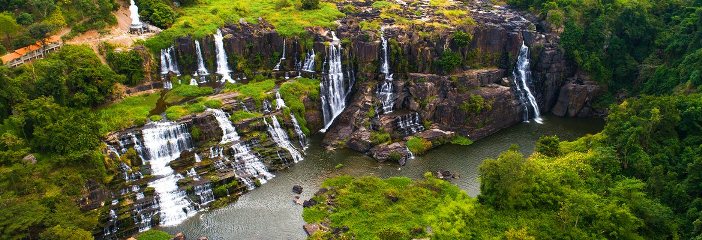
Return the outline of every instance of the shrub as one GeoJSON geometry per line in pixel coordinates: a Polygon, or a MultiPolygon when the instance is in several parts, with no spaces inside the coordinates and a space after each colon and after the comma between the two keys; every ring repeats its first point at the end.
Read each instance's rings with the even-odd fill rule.
{"type": "Polygon", "coordinates": [[[560,145],[559,146],[560,141],[558,137],[558,136],[553,135],[555,136],[543,136],[539,138],[536,144],[536,146],[535,151],[550,157],[555,157],[560,155],[561,154],[560,145]]]}
{"type": "Polygon", "coordinates": [[[453,41],[455,45],[462,48],[468,46],[472,40],[472,36],[470,34],[463,31],[455,31],[453,35],[453,41]]]}
{"type": "Polygon", "coordinates": [[[301,6],[302,9],[304,10],[308,10],[319,9],[319,0],[301,0],[302,5],[301,6]]]}
{"type": "Polygon", "coordinates": [[[459,66],[460,66],[462,62],[460,54],[454,52],[449,49],[449,50],[444,51],[437,63],[439,68],[446,73],[449,73],[453,71],[459,66]]]}
{"type": "Polygon", "coordinates": [[[427,151],[432,147],[432,143],[429,141],[425,139],[412,136],[414,137],[410,137],[406,144],[410,151],[415,154],[420,155],[424,154],[427,151]]]}
{"type": "Polygon", "coordinates": [[[462,136],[456,136],[451,142],[452,144],[457,145],[467,146],[473,144],[473,141],[466,137],[462,136]]]}
{"type": "Polygon", "coordinates": [[[379,132],[375,131],[371,133],[371,142],[375,145],[377,145],[385,143],[390,142],[391,138],[389,133],[379,132]]]}

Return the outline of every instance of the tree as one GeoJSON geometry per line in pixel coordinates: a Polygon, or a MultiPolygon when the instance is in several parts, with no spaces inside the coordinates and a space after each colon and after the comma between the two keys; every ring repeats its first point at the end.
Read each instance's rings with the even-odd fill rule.
{"type": "Polygon", "coordinates": [[[2,12],[4,13],[0,13],[0,33],[4,35],[5,41],[5,45],[7,46],[11,46],[12,38],[20,29],[20,27],[17,23],[16,20],[12,14],[7,12],[2,12]]]}
{"type": "Polygon", "coordinates": [[[42,240],[58,240],[67,239],[86,240],[90,240],[94,238],[91,233],[85,230],[77,228],[71,227],[64,227],[60,225],[55,226],[50,228],[44,231],[40,236],[42,240]]]}
{"type": "Polygon", "coordinates": [[[560,149],[560,141],[558,137],[558,136],[553,135],[555,136],[544,136],[540,137],[536,144],[536,152],[538,152],[545,155],[550,157],[554,157],[559,155],[561,154],[560,149]]]}
{"type": "Polygon", "coordinates": [[[36,40],[38,40],[42,41],[42,44],[45,44],[44,39],[48,37],[50,33],[54,30],[54,26],[48,23],[41,22],[43,23],[37,23],[30,26],[29,26],[28,30],[31,36],[32,37],[36,40]]]}

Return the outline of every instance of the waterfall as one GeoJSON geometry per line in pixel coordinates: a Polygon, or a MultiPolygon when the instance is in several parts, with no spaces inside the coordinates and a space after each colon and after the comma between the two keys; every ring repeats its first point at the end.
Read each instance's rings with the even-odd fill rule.
{"type": "Polygon", "coordinates": [[[209,73],[205,65],[199,40],[195,40],[195,44],[198,64],[198,68],[196,73],[195,76],[205,76],[209,75],[209,73]]]}
{"type": "Polygon", "coordinates": [[[227,57],[224,46],[223,40],[224,38],[220,29],[217,29],[217,31],[214,35],[216,50],[217,70],[217,74],[220,74],[222,77],[221,81],[223,82],[228,81],[232,83],[236,82],[230,77],[231,70],[229,69],[227,57]]]}
{"type": "Polygon", "coordinates": [[[194,193],[197,197],[198,196],[200,203],[200,205],[205,205],[215,200],[211,186],[209,182],[208,182],[201,185],[197,185],[193,187],[194,193]]]}
{"type": "Polygon", "coordinates": [[[384,28],[381,28],[381,35],[383,55],[383,63],[381,67],[381,73],[383,73],[385,77],[383,82],[378,89],[378,97],[382,104],[382,112],[385,114],[391,113],[393,110],[394,101],[393,94],[394,89],[393,78],[393,74],[390,73],[390,68],[388,50],[388,42],[384,35],[384,28]]]}
{"type": "Polygon", "coordinates": [[[280,91],[276,91],[276,109],[279,110],[285,107],[287,107],[279,92],[280,91]]]}
{"type": "Polygon", "coordinates": [[[208,109],[215,117],[223,133],[223,136],[220,142],[222,144],[231,142],[239,140],[239,137],[232,123],[229,119],[229,115],[220,109],[208,109]]]}
{"type": "Polygon", "coordinates": [[[280,147],[287,150],[292,156],[295,163],[299,162],[299,161],[303,160],[302,154],[298,150],[294,148],[293,144],[290,142],[286,130],[282,129],[278,121],[276,116],[271,116],[271,123],[268,123],[264,117],[264,122],[266,123],[268,130],[272,138],[277,144],[280,147]]]}
{"type": "Polygon", "coordinates": [[[266,98],[263,102],[263,109],[264,113],[270,113],[272,108],[272,106],[269,100],[267,99],[266,98]]]}
{"type": "Polygon", "coordinates": [[[294,126],[295,131],[298,137],[298,139],[300,146],[304,149],[302,150],[306,150],[308,144],[307,139],[298,122],[294,114],[292,113],[290,113],[291,119],[294,126]]]}
{"type": "Polygon", "coordinates": [[[138,7],[135,3],[134,0],[130,0],[130,4],[129,8],[131,21],[131,28],[140,28],[142,27],[142,23],[139,18],[139,12],[138,7]]]}
{"type": "Polygon", "coordinates": [[[189,84],[192,86],[198,86],[198,82],[193,78],[192,77],[189,84]]]}
{"type": "Polygon", "coordinates": [[[160,206],[160,225],[169,226],[177,225],[185,219],[196,214],[187,198],[185,192],[178,188],[177,181],[184,177],[176,173],[168,164],[172,161],[180,157],[181,152],[192,148],[190,133],[184,124],[178,124],[174,122],[158,122],[156,123],[151,123],[142,130],[142,134],[144,141],[144,150],[149,154],[141,157],[146,161],[148,161],[151,167],[152,175],[156,176],[156,180],[149,183],[149,186],[154,188],[155,192],[158,197],[160,206]]]}
{"type": "Polygon", "coordinates": [[[523,43],[521,47],[516,67],[513,72],[513,76],[516,92],[517,95],[521,104],[524,108],[524,120],[528,122],[529,120],[533,118],[535,122],[542,123],[542,119],[540,117],[540,111],[536,100],[529,87],[531,76],[529,56],[529,48],[523,43]],[[530,110],[533,111],[534,116],[530,118],[530,110]]]}
{"type": "Polygon", "coordinates": [[[399,117],[395,119],[395,123],[396,129],[400,132],[405,136],[412,135],[418,132],[424,131],[425,129],[422,123],[419,118],[419,114],[415,112],[410,114],[399,117]]]}
{"type": "MultiPolygon", "coordinates": [[[[235,142],[231,147],[234,151],[234,160],[233,167],[238,178],[244,182],[250,190],[251,189],[256,188],[249,177],[255,177],[262,183],[264,183],[275,176],[269,172],[267,168],[263,163],[243,142],[239,141],[239,137],[232,123],[224,112],[219,109],[209,109],[217,119],[219,126],[223,131],[223,135],[221,143],[235,142]]],[[[223,156],[222,149],[214,150],[211,147],[211,156],[223,156]]]]}
{"type": "Polygon", "coordinates": [[[169,81],[165,81],[164,83],[164,87],[162,88],[167,89],[172,89],[173,87],[172,83],[169,79],[169,81]]]}
{"type": "Polygon", "coordinates": [[[114,154],[117,159],[120,159],[121,158],[120,154],[115,147],[111,145],[107,145],[108,151],[114,154]]]}
{"type": "Polygon", "coordinates": [[[286,40],[284,39],[283,45],[283,49],[282,56],[279,60],[279,61],[276,65],[273,70],[275,71],[279,71],[282,63],[285,59],[286,61],[286,40]]]}
{"type": "Polygon", "coordinates": [[[161,50],[160,60],[161,64],[161,73],[162,75],[166,75],[170,73],[173,73],[180,77],[180,74],[175,56],[175,50],[173,46],[170,47],[166,49],[161,50]]]}
{"type": "Polygon", "coordinates": [[[314,49],[311,49],[307,54],[305,61],[302,67],[302,71],[309,72],[315,72],[314,68],[315,60],[316,55],[315,54],[314,49]]]}
{"type": "Polygon", "coordinates": [[[332,32],[333,42],[329,45],[328,56],[328,61],[329,69],[328,73],[320,83],[321,93],[321,97],[325,128],[321,131],[324,132],[330,127],[334,120],[344,109],[346,105],[346,98],[352,86],[345,86],[341,57],[342,53],[342,49],[340,41],[336,36],[334,32],[332,32]]]}
{"type": "Polygon", "coordinates": [[[194,158],[196,163],[198,163],[202,161],[200,156],[196,153],[194,153],[194,158]]]}

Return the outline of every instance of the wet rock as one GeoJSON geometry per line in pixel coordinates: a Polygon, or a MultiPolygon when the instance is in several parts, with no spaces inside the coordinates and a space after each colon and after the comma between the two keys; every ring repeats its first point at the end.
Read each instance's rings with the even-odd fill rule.
{"type": "Polygon", "coordinates": [[[312,235],[318,231],[322,230],[320,225],[315,223],[316,224],[305,224],[303,227],[303,228],[307,234],[311,236],[312,235]]]}
{"type": "Polygon", "coordinates": [[[298,205],[303,205],[304,201],[298,196],[295,196],[293,200],[294,203],[298,205]]]}
{"type": "Polygon", "coordinates": [[[361,128],[353,133],[351,136],[350,140],[348,141],[347,145],[350,149],[363,153],[367,152],[373,145],[371,139],[371,132],[369,131],[365,128],[361,128]]]}
{"type": "Polygon", "coordinates": [[[302,207],[308,208],[306,207],[311,207],[316,205],[319,203],[316,200],[312,199],[304,201],[302,205],[304,206],[302,207]]]}
{"type": "Polygon", "coordinates": [[[373,158],[378,160],[382,162],[383,161],[399,161],[404,158],[405,159],[409,157],[409,153],[405,144],[404,143],[396,142],[397,143],[386,144],[382,144],[374,147],[370,150],[370,154],[373,158]]]}
{"type": "Polygon", "coordinates": [[[329,191],[327,188],[321,188],[314,194],[316,195],[320,195],[324,194],[329,191]]]}
{"type": "Polygon", "coordinates": [[[450,141],[455,135],[455,133],[450,131],[446,131],[439,129],[431,129],[419,133],[415,136],[431,141],[433,143],[444,143],[450,141]]]}
{"type": "Polygon", "coordinates": [[[303,190],[303,187],[299,185],[294,185],[292,189],[292,192],[296,194],[301,194],[303,190]]]}
{"type": "Polygon", "coordinates": [[[175,235],[175,237],[171,240],[186,240],[186,239],[185,235],[181,232],[180,232],[175,235]]]}

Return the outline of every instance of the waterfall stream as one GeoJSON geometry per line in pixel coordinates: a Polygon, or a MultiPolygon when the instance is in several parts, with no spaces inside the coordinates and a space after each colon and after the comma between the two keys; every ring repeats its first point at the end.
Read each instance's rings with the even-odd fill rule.
{"type": "Polygon", "coordinates": [[[302,67],[302,71],[307,72],[315,72],[314,68],[315,60],[316,55],[315,54],[314,49],[311,49],[307,54],[306,58],[302,67]]]}
{"type": "Polygon", "coordinates": [[[278,91],[276,91],[276,109],[279,110],[283,108],[287,107],[284,101],[281,96],[280,92],[278,91]]]}
{"type": "Polygon", "coordinates": [[[542,119],[540,117],[540,111],[536,100],[529,87],[530,81],[532,81],[530,68],[529,53],[529,48],[523,43],[521,47],[516,67],[513,73],[513,76],[516,93],[520,102],[524,108],[524,121],[528,121],[531,119],[538,123],[542,123],[542,119]],[[531,112],[533,112],[533,116],[531,116],[531,112]]]}
{"type": "Polygon", "coordinates": [[[225,144],[223,143],[228,143],[239,140],[239,137],[232,123],[229,119],[229,115],[223,111],[219,109],[208,109],[215,117],[223,133],[223,136],[220,143],[225,144]]]}
{"type": "Polygon", "coordinates": [[[321,92],[321,98],[323,110],[324,124],[325,125],[321,132],[325,132],[331,125],[336,117],[343,111],[346,106],[346,98],[352,86],[345,86],[341,55],[342,55],[342,49],[340,41],[332,31],[333,40],[329,46],[327,57],[329,68],[328,72],[320,84],[321,92]]]}
{"type": "Polygon", "coordinates": [[[179,76],[180,76],[180,74],[175,56],[175,50],[173,46],[170,47],[166,49],[161,50],[160,58],[161,68],[161,73],[162,75],[166,75],[170,73],[173,73],[179,76]]]}
{"type": "Polygon", "coordinates": [[[393,74],[390,73],[390,68],[388,50],[388,42],[384,35],[384,28],[381,28],[380,36],[382,41],[383,59],[383,63],[381,67],[381,73],[383,73],[385,77],[383,82],[378,89],[378,97],[382,104],[382,113],[387,114],[393,112],[394,98],[393,94],[394,90],[393,81],[393,74]]]}
{"type": "Polygon", "coordinates": [[[224,38],[220,29],[217,29],[217,31],[214,35],[216,51],[217,73],[222,76],[221,82],[229,81],[231,83],[235,82],[230,75],[231,71],[229,68],[226,52],[224,46],[223,40],[224,38]]]}
{"type": "Polygon", "coordinates": [[[209,75],[209,73],[205,65],[199,40],[195,40],[196,53],[197,57],[197,64],[198,68],[196,73],[193,75],[198,76],[205,76],[209,75]]]}
{"type": "Polygon", "coordinates": [[[141,158],[150,164],[152,174],[157,179],[147,184],[154,189],[157,196],[158,196],[160,208],[160,224],[164,226],[171,226],[176,225],[196,213],[186,195],[186,193],[178,188],[177,181],[184,177],[176,173],[168,164],[172,161],[180,157],[181,152],[192,148],[191,138],[189,132],[184,124],[180,124],[173,122],[155,122],[147,125],[142,131],[145,153],[141,158]]]}
{"type": "Polygon", "coordinates": [[[276,65],[273,70],[275,71],[279,71],[284,60],[286,60],[286,41],[284,38],[283,47],[282,56],[279,60],[279,61],[276,65]]]}
{"type": "Polygon", "coordinates": [[[274,142],[280,147],[287,150],[291,155],[293,157],[293,161],[296,163],[303,160],[302,154],[296,149],[295,149],[293,145],[290,141],[286,130],[282,129],[280,123],[275,115],[271,117],[271,121],[270,123],[264,119],[265,124],[266,123],[268,131],[270,134],[274,142]]]}
{"type": "Polygon", "coordinates": [[[297,135],[299,143],[303,150],[303,151],[307,149],[308,145],[308,141],[297,120],[294,114],[292,113],[290,113],[291,119],[294,126],[295,131],[297,135]]]}
{"type": "Polygon", "coordinates": [[[424,131],[425,129],[419,117],[418,113],[415,112],[413,113],[396,118],[395,123],[397,130],[405,136],[413,135],[418,132],[424,131]]]}

